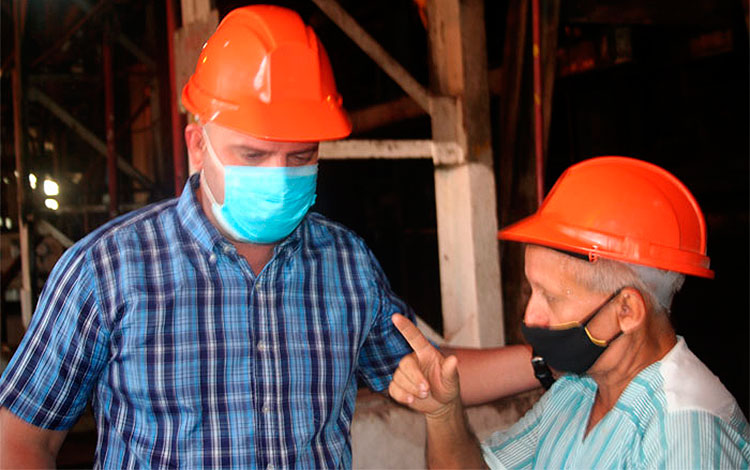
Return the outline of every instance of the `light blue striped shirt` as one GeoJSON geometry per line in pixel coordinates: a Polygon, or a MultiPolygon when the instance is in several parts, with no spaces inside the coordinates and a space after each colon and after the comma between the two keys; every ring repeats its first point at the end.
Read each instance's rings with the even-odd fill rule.
{"type": "Polygon", "coordinates": [[[750,464],[750,428],[735,400],[718,379],[688,348],[684,340],[680,337],[678,343],[664,358],[641,371],[626,388],[612,410],[585,436],[590,411],[594,402],[597,385],[589,376],[566,375],[559,380],[522,419],[508,430],[495,433],[483,444],[485,459],[492,469],[589,469],[598,468],[747,469],[750,464]]]}

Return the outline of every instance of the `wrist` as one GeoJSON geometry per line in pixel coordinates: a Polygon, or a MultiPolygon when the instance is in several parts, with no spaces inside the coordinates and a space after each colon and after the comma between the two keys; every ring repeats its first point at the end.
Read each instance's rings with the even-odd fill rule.
{"type": "Polygon", "coordinates": [[[429,422],[440,424],[451,422],[462,419],[464,414],[463,406],[460,399],[456,399],[442,407],[434,412],[429,413],[425,413],[425,419],[429,422]]]}

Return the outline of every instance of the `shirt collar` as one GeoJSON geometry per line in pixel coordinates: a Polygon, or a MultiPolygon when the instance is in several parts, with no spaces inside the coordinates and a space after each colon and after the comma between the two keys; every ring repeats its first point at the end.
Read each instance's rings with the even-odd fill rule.
{"type": "Polygon", "coordinates": [[[181,195],[177,204],[177,212],[184,229],[194,237],[201,246],[208,251],[213,251],[214,247],[221,244],[226,240],[212,224],[204,212],[196,193],[200,183],[200,173],[196,173],[190,176],[184,187],[181,195]]]}
{"type": "MultiPolygon", "coordinates": [[[[202,247],[208,251],[213,251],[216,247],[222,248],[227,245],[228,241],[210,221],[204,212],[196,193],[200,183],[200,173],[196,173],[190,176],[177,203],[177,211],[184,229],[192,235],[202,247]]],[[[303,233],[308,222],[308,216],[305,217],[299,226],[288,236],[277,244],[274,250],[274,255],[283,251],[292,250],[299,246],[303,233]]]]}

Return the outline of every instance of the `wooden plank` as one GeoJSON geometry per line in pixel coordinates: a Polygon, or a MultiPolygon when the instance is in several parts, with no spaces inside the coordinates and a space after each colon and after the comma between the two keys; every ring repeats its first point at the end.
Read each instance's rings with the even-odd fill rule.
{"type": "MultiPolygon", "coordinates": [[[[64,248],[70,248],[75,242],[69,238],[63,233],[48,221],[43,219],[39,219],[36,224],[35,227],[38,233],[42,235],[46,235],[50,236],[60,243],[64,248]]],[[[106,206],[102,204],[103,212],[110,209],[106,206]]]]}
{"type": "Polygon", "coordinates": [[[319,158],[325,160],[360,159],[414,159],[431,158],[437,166],[453,165],[460,164],[463,160],[462,148],[453,142],[435,142],[431,140],[351,140],[329,141],[321,142],[319,148],[319,158]]]}
{"type": "Polygon", "coordinates": [[[505,66],[501,91],[500,130],[500,183],[499,187],[500,197],[500,224],[507,224],[509,220],[512,181],[514,172],[514,160],[517,137],[521,84],[523,69],[527,27],[528,6],[529,0],[510,0],[506,20],[506,30],[503,62],[505,66]]]}
{"type": "MultiPolygon", "coordinates": [[[[354,133],[366,132],[384,126],[396,123],[400,121],[417,117],[427,114],[427,112],[423,109],[409,96],[402,97],[385,103],[381,103],[362,109],[349,112],[352,123],[354,133]]],[[[502,83],[502,68],[498,67],[489,71],[488,78],[489,89],[491,95],[499,95],[502,83]]]]}
{"type": "Polygon", "coordinates": [[[546,0],[542,5],[541,27],[542,31],[541,48],[543,83],[542,103],[543,117],[543,138],[544,162],[545,168],[548,154],[549,131],[551,119],[555,77],[556,71],[556,61],[558,37],[558,31],[560,12],[560,0],[546,0]]]}
{"type": "Polygon", "coordinates": [[[183,27],[192,23],[197,22],[205,21],[211,12],[211,4],[210,0],[180,0],[181,9],[182,23],[183,27]]]}
{"type": "Polygon", "coordinates": [[[34,292],[32,284],[32,277],[33,265],[35,258],[32,251],[29,226],[26,187],[28,181],[26,167],[27,153],[24,105],[24,66],[22,54],[24,35],[26,0],[13,0],[13,23],[15,63],[12,76],[15,159],[15,172],[17,179],[18,224],[21,265],[21,277],[22,285],[20,291],[21,314],[24,327],[28,327],[34,308],[34,292]]]}
{"type": "MultiPolygon", "coordinates": [[[[30,88],[28,94],[29,100],[38,102],[79,135],[85,141],[95,149],[101,155],[107,157],[107,148],[106,144],[53,100],[37,88],[30,88]]],[[[146,187],[151,188],[154,184],[149,178],[142,174],[134,168],[125,160],[118,155],[117,162],[118,168],[124,173],[137,180],[146,187]]]]}
{"type": "Polygon", "coordinates": [[[433,139],[438,142],[453,142],[464,150],[467,159],[463,164],[435,167],[435,186],[444,335],[450,345],[485,347],[505,344],[500,284],[495,187],[492,157],[484,25],[484,8],[482,0],[445,0],[428,2],[428,26],[434,93],[431,111],[433,139]]]}
{"type": "Polygon", "coordinates": [[[183,16],[183,27],[176,31],[174,35],[175,99],[179,104],[181,112],[185,112],[181,102],[181,97],[182,89],[194,71],[203,45],[216,29],[219,23],[218,10],[213,10],[204,18],[194,19],[191,23],[185,24],[185,19],[183,16]]]}
{"type": "Polygon", "coordinates": [[[348,36],[372,59],[422,108],[426,111],[430,109],[430,96],[427,90],[412,77],[409,72],[394,59],[334,0],[312,0],[316,5],[348,36]]]}

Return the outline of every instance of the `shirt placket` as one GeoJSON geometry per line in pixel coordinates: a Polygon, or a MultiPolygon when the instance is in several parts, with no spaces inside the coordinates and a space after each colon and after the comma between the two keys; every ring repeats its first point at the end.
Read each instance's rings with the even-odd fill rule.
{"type": "Polygon", "coordinates": [[[275,364],[278,345],[275,342],[274,325],[280,320],[274,309],[271,290],[273,275],[277,261],[275,255],[260,274],[255,278],[251,294],[251,304],[252,326],[251,337],[253,341],[253,374],[254,394],[253,409],[256,420],[256,466],[261,469],[272,470],[283,468],[281,442],[279,435],[282,428],[278,421],[277,404],[277,381],[275,364]]]}

